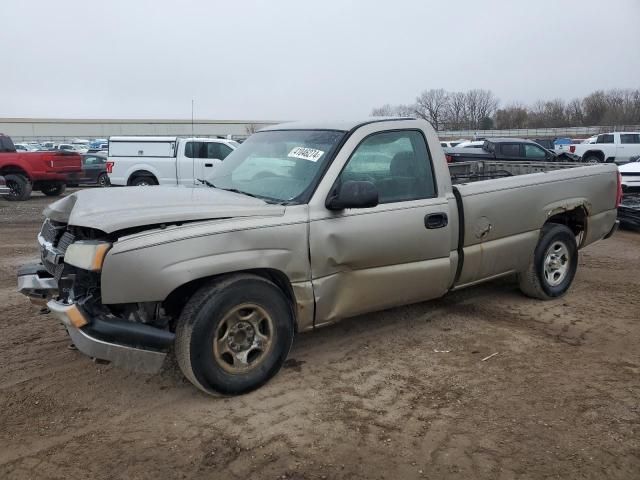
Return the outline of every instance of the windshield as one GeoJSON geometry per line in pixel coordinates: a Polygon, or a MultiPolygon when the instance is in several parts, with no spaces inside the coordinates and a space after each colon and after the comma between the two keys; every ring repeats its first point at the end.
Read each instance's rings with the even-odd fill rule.
{"type": "Polygon", "coordinates": [[[345,132],[322,130],[292,130],[290,131],[269,131],[256,133],[250,137],[226,157],[222,164],[206,180],[217,188],[236,191],[278,202],[300,202],[313,190],[326,164],[345,132]]]}

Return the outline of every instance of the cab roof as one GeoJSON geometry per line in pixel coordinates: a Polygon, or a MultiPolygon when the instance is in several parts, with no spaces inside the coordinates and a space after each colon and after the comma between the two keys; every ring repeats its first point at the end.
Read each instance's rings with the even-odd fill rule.
{"type": "Polygon", "coordinates": [[[356,120],[330,121],[310,121],[290,122],[274,125],[259,130],[261,131],[290,130],[324,130],[349,131],[367,124],[381,122],[407,120],[416,120],[416,118],[410,117],[371,117],[366,119],[356,120]]]}

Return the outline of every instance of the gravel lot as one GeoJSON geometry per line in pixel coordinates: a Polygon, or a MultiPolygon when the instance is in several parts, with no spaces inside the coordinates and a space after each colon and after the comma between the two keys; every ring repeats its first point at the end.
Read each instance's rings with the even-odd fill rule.
{"type": "Polygon", "coordinates": [[[189,385],[172,363],[158,376],[142,376],[95,363],[69,348],[63,327],[15,292],[15,269],[37,257],[35,237],[42,220],[39,212],[52,199],[36,195],[28,202],[0,204],[0,478],[239,478],[391,478],[472,479],[549,478],[640,479],[640,233],[622,231],[582,252],[574,286],[566,297],[547,303],[522,297],[511,279],[495,282],[447,296],[441,300],[359,317],[297,338],[286,366],[271,382],[254,393],[234,398],[209,398],[189,385]]]}

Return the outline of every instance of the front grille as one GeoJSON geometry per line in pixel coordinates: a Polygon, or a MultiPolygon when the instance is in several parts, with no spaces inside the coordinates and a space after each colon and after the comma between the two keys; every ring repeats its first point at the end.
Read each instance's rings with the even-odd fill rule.
{"type": "Polygon", "coordinates": [[[57,247],[61,254],[64,254],[69,246],[74,242],[75,238],[75,236],[69,232],[65,232],[61,237],[57,245],[57,247]]]}
{"type": "Polygon", "coordinates": [[[43,265],[47,271],[58,280],[61,278],[64,270],[63,256],[69,245],[75,240],[74,235],[66,231],[66,225],[54,224],[48,219],[44,223],[40,232],[40,236],[44,242],[41,246],[41,260],[43,265]]]}
{"type": "Polygon", "coordinates": [[[52,224],[50,220],[46,219],[41,229],[40,233],[44,240],[54,245],[55,245],[58,240],[65,230],[67,225],[56,225],[52,224]]]}

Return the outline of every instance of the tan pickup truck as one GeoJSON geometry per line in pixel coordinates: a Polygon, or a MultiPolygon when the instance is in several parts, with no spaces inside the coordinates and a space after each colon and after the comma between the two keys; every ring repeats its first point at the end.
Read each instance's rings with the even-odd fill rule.
{"type": "Polygon", "coordinates": [[[168,352],[173,351],[184,374],[201,390],[235,395],[258,387],[274,375],[286,360],[294,335],[355,315],[441,297],[450,291],[514,273],[524,294],[544,300],[563,295],[572,284],[578,263],[578,249],[611,235],[616,228],[616,212],[621,190],[616,166],[549,163],[477,162],[448,165],[434,130],[425,121],[413,119],[379,119],[359,122],[278,125],[255,134],[229,155],[201,187],[130,187],[79,191],[48,206],[40,235],[41,263],[22,267],[17,274],[20,291],[43,303],[63,322],[77,348],[86,355],[143,372],[159,371],[168,352]]]}

